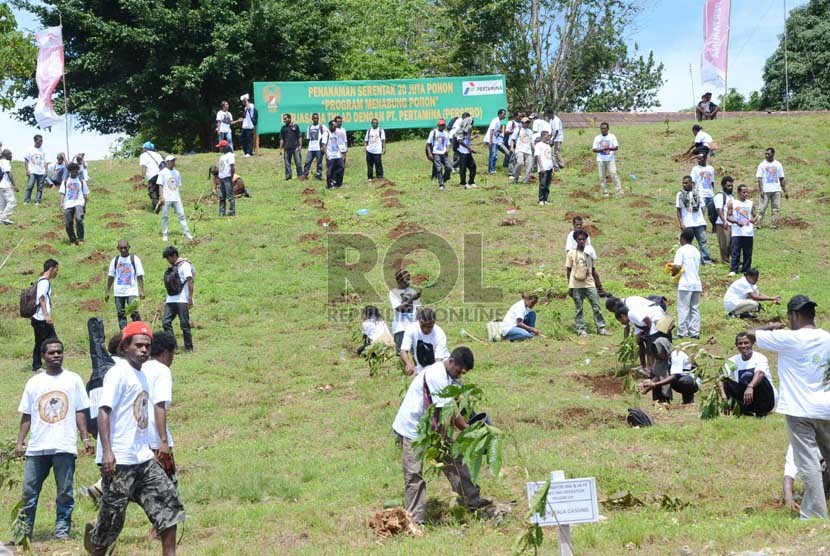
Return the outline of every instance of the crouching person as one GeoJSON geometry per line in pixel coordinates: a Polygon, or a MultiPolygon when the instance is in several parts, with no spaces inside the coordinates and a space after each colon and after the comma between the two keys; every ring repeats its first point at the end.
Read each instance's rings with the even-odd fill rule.
{"type": "Polygon", "coordinates": [[[510,341],[520,341],[529,339],[541,334],[541,331],[535,327],[536,321],[536,314],[533,310],[538,301],[538,295],[532,294],[523,294],[522,299],[513,304],[508,311],[502,322],[501,333],[504,339],[510,341]]]}
{"type": "Polygon", "coordinates": [[[722,396],[724,400],[734,400],[739,404],[742,415],[753,415],[759,417],[764,417],[774,409],[776,393],[771,381],[768,361],[766,356],[753,350],[754,343],[746,332],[741,332],[736,335],[735,345],[740,353],[728,359],[736,366],[730,377],[722,379],[722,396]]]}
{"type": "Polygon", "coordinates": [[[662,334],[656,337],[649,347],[654,358],[654,364],[651,375],[651,379],[644,382],[642,386],[643,394],[651,391],[653,401],[660,403],[670,403],[673,398],[673,391],[681,394],[684,405],[694,403],[694,395],[700,389],[694,373],[695,365],[685,352],[679,349],[673,349],[670,338],[672,324],[670,319],[665,319],[661,322],[662,334]]]}
{"type": "MultiPolygon", "coordinates": [[[[421,525],[425,522],[427,501],[426,482],[423,475],[423,466],[420,456],[412,446],[417,436],[418,423],[432,404],[439,409],[450,404],[452,400],[439,397],[438,394],[446,387],[456,382],[464,374],[473,369],[474,359],[472,351],[466,347],[462,346],[454,349],[448,358],[428,366],[412,380],[393,424],[393,429],[401,442],[405,488],[405,506],[415,522],[421,525]]],[[[459,496],[461,505],[470,510],[474,510],[489,505],[491,501],[480,498],[480,488],[472,482],[469,470],[462,460],[462,455],[454,459],[447,458],[442,469],[450,483],[454,492],[459,496]]],[[[451,422],[458,430],[464,430],[470,425],[461,414],[455,414],[451,422]]]]}

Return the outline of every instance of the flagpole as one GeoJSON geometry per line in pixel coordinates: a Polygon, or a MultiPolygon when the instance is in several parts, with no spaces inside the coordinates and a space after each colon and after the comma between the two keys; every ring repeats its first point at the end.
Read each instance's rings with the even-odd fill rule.
{"type": "Polygon", "coordinates": [[[788,44],[787,21],[787,1],[784,0],[784,20],[785,24],[784,35],[784,58],[785,80],[785,103],[786,111],[789,115],[789,96],[788,71],[788,44]]]}
{"type": "Polygon", "coordinates": [[[695,94],[694,85],[694,80],[692,67],[692,63],[689,63],[689,70],[691,86],[691,94],[692,92],[693,101],[692,106],[695,107],[697,103],[697,98],[695,94]]]}
{"type": "Polygon", "coordinates": [[[723,106],[721,111],[722,115],[722,119],[726,119],[728,90],[728,63],[729,45],[731,25],[731,0],[729,3],[729,8],[727,18],[727,30],[726,53],[726,58],[724,68],[724,87],[723,106]]]}
{"type": "MultiPolygon", "coordinates": [[[[64,100],[64,115],[65,123],[66,159],[67,161],[71,160],[69,137],[69,122],[68,99],[66,82],[65,71],[65,50],[64,53],[64,61],[62,69],[62,76],[64,100]]],[[[59,11],[59,24],[61,28],[62,50],[64,50],[63,45],[63,35],[62,16],[59,11]]]]}

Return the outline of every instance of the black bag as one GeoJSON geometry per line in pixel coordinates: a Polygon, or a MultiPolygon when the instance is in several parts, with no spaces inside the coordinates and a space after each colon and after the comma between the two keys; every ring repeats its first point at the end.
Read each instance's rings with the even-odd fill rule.
{"type": "Polygon", "coordinates": [[[418,363],[420,366],[425,367],[434,363],[435,363],[435,359],[434,348],[432,344],[418,340],[415,351],[415,355],[418,363]]]}
{"type": "Polygon", "coordinates": [[[178,295],[182,292],[184,284],[180,279],[178,273],[178,268],[181,261],[177,261],[175,265],[171,265],[166,269],[163,280],[167,293],[172,296],[178,295]]]}
{"type": "MultiPolygon", "coordinates": [[[[714,201],[707,206],[707,214],[710,221],[713,226],[716,225],[719,216],[714,201]]],[[[718,192],[715,196],[720,195],[726,195],[722,192],[718,192]]]]}
{"type": "MultiPolygon", "coordinates": [[[[39,278],[38,280],[25,289],[21,291],[19,301],[19,313],[22,318],[32,318],[37,312],[39,304],[39,300],[37,298],[37,288],[40,281],[47,278],[39,278]]],[[[51,289],[50,285],[46,295],[48,296],[51,289]]]]}
{"type": "Polygon", "coordinates": [[[88,320],[89,351],[92,367],[92,372],[89,380],[86,386],[88,392],[98,388],[102,387],[104,375],[115,363],[106,348],[106,339],[103,320],[99,317],[93,317],[88,320]]]}
{"type": "Polygon", "coordinates": [[[633,427],[645,427],[652,426],[653,422],[651,418],[643,411],[639,409],[635,408],[629,408],[628,411],[627,423],[633,427]]]}

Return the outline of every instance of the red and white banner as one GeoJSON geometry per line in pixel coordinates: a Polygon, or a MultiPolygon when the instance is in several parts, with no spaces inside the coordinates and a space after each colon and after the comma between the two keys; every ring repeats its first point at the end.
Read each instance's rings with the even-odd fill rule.
{"type": "Polygon", "coordinates": [[[64,72],[64,53],[61,27],[52,27],[41,30],[34,35],[39,49],[36,74],[36,80],[39,90],[39,94],[35,108],[34,114],[37,124],[40,128],[49,128],[63,119],[55,113],[52,100],[52,96],[64,72]]]}
{"type": "Polygon", "coordinates": [[[721,87],[725,86],[728,63],[728,54],[730,23],[731,0],[705,0],[704,11],[704,43],[701,58],[701,79],[703,84],[711,84],[721,87]]]}

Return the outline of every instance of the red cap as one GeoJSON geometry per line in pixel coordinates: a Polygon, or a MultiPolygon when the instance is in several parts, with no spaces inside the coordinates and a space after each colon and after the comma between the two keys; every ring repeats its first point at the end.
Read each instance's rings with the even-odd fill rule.
{"type": "Polygon", "coordinates": [[[122,341],[123,341],[132,336],[137,335],[148,335],[151,339],[153,335],[149,326],[145,323],[141,321],[133,321],[128,324],[122,331],[122,341]]]}
{"type": "Polygon", "coordinates": [[[229,142],[226,140],[221,140],[216,146],[216,148],[222,148],[228,146],[229,146],[229,142]]]}
{"type": "Polygon", "coordinates": [[[445,125],[446,123],[447,122],[443,119],[439,119],[437,123],[439,125],[445,125]]]}

